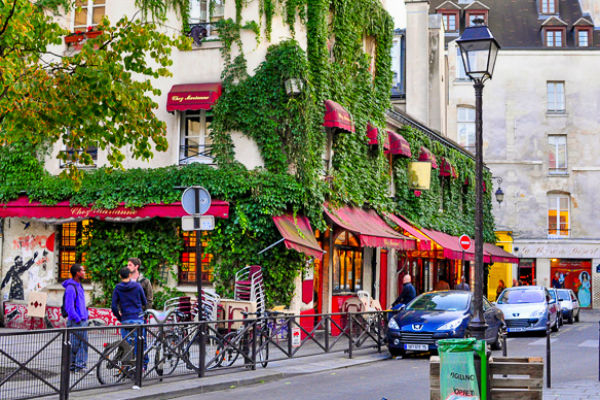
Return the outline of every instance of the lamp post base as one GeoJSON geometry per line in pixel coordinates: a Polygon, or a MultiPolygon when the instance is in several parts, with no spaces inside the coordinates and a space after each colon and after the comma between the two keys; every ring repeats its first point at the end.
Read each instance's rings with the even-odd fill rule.
{"type": "Polygon", "coordinates": [[[485,333],[488,326],[484,319],[474,316],[470,321],[468,325],[467,330],[469,332],[470,336],[478,340],[485,340],[485,333]]]}

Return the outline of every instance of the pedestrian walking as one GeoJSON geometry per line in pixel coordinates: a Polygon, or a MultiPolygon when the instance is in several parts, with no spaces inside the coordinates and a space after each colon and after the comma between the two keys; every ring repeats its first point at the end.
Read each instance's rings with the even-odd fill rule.
{"type": "MultiPolygon", "coordinates": [[[[65,288],[64,301],[64,306],[67,316],[66,327],[84,327],[88,326],[88,313],[85,301],[85,293],[80,282],[85,279],[85,268],[80,264],[73,264],[70,269],[72,278],[64,281],[61,285],[65,288]]],[[[70,339],[71,343],[71,351],[70,370],[74,372],[79,372],[87,369],[88,347],[88,339],[87,330],[79,330],[71,333],[70,339]]]]}
{"type": "Polygon", "coordinates": [[[438,291],[443,290],[449,290],[450,288],[449,284],[445,280],[442,280],[438,281],[434,288],[434,290],[438,291]]]}
{"type": "Polygon", "coordinates": [[[416,291],[415,287],[411,284],[411,276],[408,274],[403,277],[403,288],[401,293],[395,301],[393,302],[392,307],[393,307],[399,304],[407,304],[411,301],[416,297],[416,291]]]}
{"type": "Polygon", "coordinates": [[[456,290],[459,290],[470,291],[470,287],[466,282],[466,278],[463,274],[461,277],[461,283],[460,283],[456,286],[456,290]]]}
{"type": "Polygon", "coordinates": [[[146,307],[145,305],[144,310],[152,308],[153,298],[153,290],[152,285],[150,279],[144,277],[140,271],[141,263],[141,259],[133,257],[128,259],[128,263],[127,266],[131,272],[131,280],[138,282],[142,286],[147,302],[146,307]]]}
{"type": "MultiPolygon", "coordinates": [[[[145,295],[141,285],[130,278],[131,272],[128,267],[123,267],[119,272],[121,282],[117,284],[113,292],[111,308],[114,315],[120,321],[122,325],[140,325],[144,324],[143,309],[147,303],[145,295]]],[[[130,332],[134,329],[125,328],[121,328],[121,335],[130,345],[135,346],[134,349],[137,349],[137,335],[130,332]]],[[[144,357],[144,369],[148,362],[147,357],[144,357]]],[[[145,339],[145,329],[143,335],[145,339]]]]}
{"type": "Polygon", "coordinates": [[[503,290],[506,288],[505,283],[504,284],[503,280],[499,280],[498,286],[496,292],[496,299],[498,299],[503,290]]]}

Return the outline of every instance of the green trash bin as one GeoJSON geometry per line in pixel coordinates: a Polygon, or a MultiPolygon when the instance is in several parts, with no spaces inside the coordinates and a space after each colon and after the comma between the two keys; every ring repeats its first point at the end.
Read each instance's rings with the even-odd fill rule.
{"type": "Polygon", "coordinates": [[[442,400],[487,400],[487,368],[486,345],[484,340],[477,340],[474,338],[468,338],[464,339],[445,339],[437,341],[440,358],[440,392],[442,400]],[[481,391],[479,387],[475,364],[475,353],[477,353],[481,361],[481,391]]]}

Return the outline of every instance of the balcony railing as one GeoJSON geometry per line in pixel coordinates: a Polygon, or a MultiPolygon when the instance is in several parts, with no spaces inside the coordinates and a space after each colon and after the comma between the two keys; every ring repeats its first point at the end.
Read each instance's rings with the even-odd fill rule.
{"type": "Polygon", "coordinates": [[[199,162],[207,164],[214,164],[212,156],[212,145],[197,145],[193,146],[189,145],[180,145],[180,151],[179,164],[187,164],[195,162],[199,162]]]}
{"type": "Polygon", "coordinates": [[[217,24],[213,22],[209,22],[205,23],[190,23],[190,27],[189,31],[187,35],[192,38],[197,46],[201,46],[202,42],[207,38],[213,37],[217,37],[217,24]]]}

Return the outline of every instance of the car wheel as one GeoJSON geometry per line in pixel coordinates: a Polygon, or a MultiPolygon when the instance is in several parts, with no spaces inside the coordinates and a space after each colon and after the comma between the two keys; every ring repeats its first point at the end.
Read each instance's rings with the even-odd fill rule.
{"type": "Polygon", "coordinates": [[[559,319],[557,315],[557,318],[554,325],[553,325],[551,329],[552,329],[552,332],[558,332],[559,330],[559,319]]]}
{"type": "Polygon", "coordinates": [[[580,320],[580,312],[579,309],[575,317],[575,322],[579,322],[580,320]]]}
{"type": "Polygon", "coordinates": [[[569,312],[568,322],[569,324],[573,324],[574,322],[574,315],[573,317],[574,312],[572,309],[570,313],[569,312]]]}
{"type": "Polygon", "coordinates": [[[403,357],[405,356],[405,352],[403,349],[389,348],[388,349],[392,357],[402,356],[403,357]]]}

